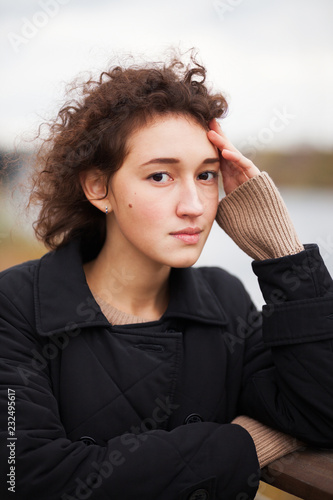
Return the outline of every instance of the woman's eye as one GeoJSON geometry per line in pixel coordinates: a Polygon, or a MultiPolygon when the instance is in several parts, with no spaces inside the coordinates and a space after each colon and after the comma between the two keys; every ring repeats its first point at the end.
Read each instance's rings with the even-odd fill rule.
{"type": "Polygon", "coordinates": [[[204,172],[200,174],[199,174],[198,178],[201,180],[208,181],[210,181],[216,178],[218,174],[217,172],[213,171],[206,171],[208,172],[204,172]]]}
{"type": "Polygon", "coordinates": [[[149,179],[151,179],[155,182],[162,184],[166,183],[170,178],[169,174],[163,172],[160,172],[153,174],[150,176],[149,175],[149,179]]]}

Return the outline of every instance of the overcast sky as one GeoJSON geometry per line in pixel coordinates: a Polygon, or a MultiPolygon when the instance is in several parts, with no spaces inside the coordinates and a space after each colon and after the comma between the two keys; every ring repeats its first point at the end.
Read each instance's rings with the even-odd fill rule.
{"type": "Polygon", "coordinates": [[[234,142],[244,150],[293,147],[300,146],[332,149],[333,119],[333,2],[328,0],[123,0],[0,0],[1,18],[1,39],[0,146],[12,147],[20,144],[22,137],[31,135],[43,119],[54,115],[63,101],[65,85],[83,71],[91,71],[95,74],[106,68],[116,55],[127,51],[152,59],[161,59],[166,49],[172,45],[187,49],[193,46],[198,48],[201,59],[208,68],[209,80],[229,98],[230,113],[223,123],[224,128],[234,142]]]}

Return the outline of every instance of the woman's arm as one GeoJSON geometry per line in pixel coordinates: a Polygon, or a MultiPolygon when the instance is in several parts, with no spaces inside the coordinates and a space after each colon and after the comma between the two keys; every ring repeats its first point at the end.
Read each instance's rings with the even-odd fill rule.
{"type": "Polygon", "coordinates": [[[296,254],[262,261],[256,261],[252,265],[259,282],[266,303],[262,312],[262,331],[252,324],[249,316],[248,326],[250,334],[246,340],[246,348],[244,362],[245,366],[241,404],[242,411],[270,426],[275,427],[306,442],[318,446],[333,447],[333,328],[331,316],[333,309],[333,282],[322,260],[316,245],[305,245],[305,250],[296,254]],[[271,352],[274,366],[262,368],[260,361],[260,351],[268,348],[271,352]]]}
{"type": "MultiPolygon", "coordinates": [[[[263,308],[263,326],[264,346],[261,339],[261,327],[253,323],[253,315],[249,314],[246,355],[244,361],[244,376],[241,400],[241,410],[273,427],[278,428],[305,441],[322,446],[333,446],[333,323],[331,319],[333,308],[333,283],[315,245],[303,247],[298,238],[280,194],[267,174],[262,173],[231,144],[214,120],[210,125],[213,130],[208,133],[208,138],[221,150],[221,168],[226,196],[221,200],[217,215],[217,221],[241,248],[254,259],[253,268],[258,278],[267,305],[263,308]],[[275,366],[262,368],[260,355],[268,346],[271,350],[275,366]]],[[[244,421],[244,427],[251,428],[244,421]]]]}
{"type": "Polygon", "coordinates": [[[217,122],[213,120],[210,124],[213,129],[208,134],[209,139],[218,147],[221,153],[221,170],[224,188],[226,195],[220,202],[216,218],[217,222],[242,250],[255,260],[261,260],[280,257],[297,253],[305,249],[299,240],[283,200],[275,185],[266,173],[261,173],[259,169],[236,149],[224,135],[217,122]]]}
{"type": "Polygon", "coordinates": [[[295,254],[305,249],[299,240],[281,195],[267,173],[263,172],[250,179],[238,187],[220,201],[216,217],[216,221],[243,251],[256,261],[281,257],[295,254]]]}
{"type": "Polygon", "coordinates": [[[289,453],[291,453],[301,448],[304,448],[304,443],[292,436],[283,433],[245,415],[242,415],[235,418],[232,423],[239,425],[246,429],[250,434],[255,444],[257,454],[260,468],[264,467],[275,460],[289,453]]]}

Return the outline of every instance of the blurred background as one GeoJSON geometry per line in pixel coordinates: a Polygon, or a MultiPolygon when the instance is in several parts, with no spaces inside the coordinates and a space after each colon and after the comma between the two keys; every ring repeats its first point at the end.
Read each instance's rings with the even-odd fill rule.
{"type": "MultiPolygon", "coordinates": [[[[129,52],[138,60],[162,60],[171,45],[185,50],[196,46],[201,61],[206,65],[212,88],[223,91],[229,102],[229,114],[222,122],[222,127],[236,146],[262,169],[269,172],[282,193],[302,243],[317,242],[329,269],[333,273],[333,140],[333,32],[332,28],[333,4],[330,0],[140,0],[93,0],[1,0],[1,37],[0,60],[2,72],[0,99],[0,167],[2,171],[5,158],[13,160],[12,167],[3,174],[0,190],[0,270],[23,261],[41,256],[47,250],[34,239],[32,229],[33,214],[27,214],[25,193],[17,188],[18,183],[25,185],[29,161],[33,158],[33,139],[40,123],[54,116],[64,101],[66,85],[78,76],[97,75],[129,52]]],[[[240,277],[259,307],[263,302],[256,280],[251,270],[251,262],[218,227],[214,226],[198,265],[219,265],[240,277]]],[[[265,487],[260,498],[286,498],[265,487]]]]}

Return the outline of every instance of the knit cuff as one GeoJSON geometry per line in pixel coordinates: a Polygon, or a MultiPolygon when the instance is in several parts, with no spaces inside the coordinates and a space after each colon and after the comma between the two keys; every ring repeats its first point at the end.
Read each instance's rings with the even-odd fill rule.
{"type": "Polygon", "coordinates": [[[298,238],[284,202],[278,190],[267,173],[261,172],[260,174],[248,180],[222,199],[219,204],[216,218],[217,222],[242,250],[255,260],[263,260],[281,257],[298,253],[304,249],[298,238]]]}
{"type": "Polygon", "coordinates": [[[246,429],[251,436],[254,442],[260,466],[262,468],[277,459],[296,450],[304,447],[304,443],[289,435],[271,428],[247,416],[238,416],[230,423],[239,425],[246,429]]]}

